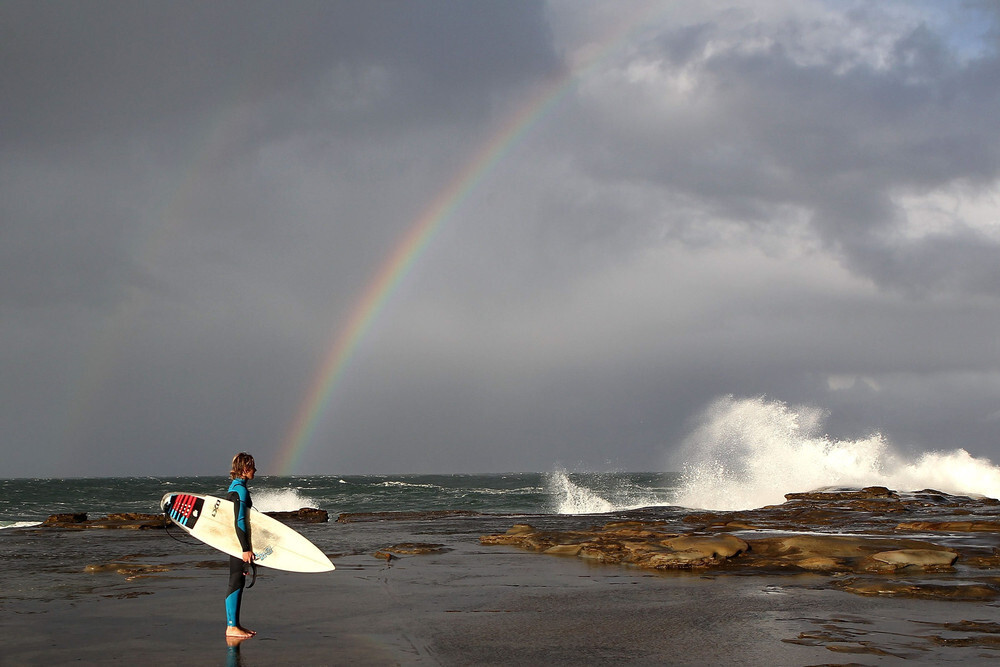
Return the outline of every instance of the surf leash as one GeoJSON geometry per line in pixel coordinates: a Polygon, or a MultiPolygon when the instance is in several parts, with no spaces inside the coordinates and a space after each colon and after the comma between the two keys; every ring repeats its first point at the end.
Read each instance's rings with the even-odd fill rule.
{"type": "Polygon", "coordinates": [[[176,541],[187,546],[191,546],[197,544],[196,542],[183,540],[175,536],[168,528],[174,523],[168,514],[170,507],[168,506],[163,509],[163,513],[165,520],[164,529],[167,535],[176,541]]]}
{"type": "Polygon", "coordinates": [[[247,589],[252,588],[255,583],[257,575],[257,567],[255,562],[252,559],[250,562],[244,564],[244,576],[251,573],[251,578],[250,582],[246,587],[247,589]]]}

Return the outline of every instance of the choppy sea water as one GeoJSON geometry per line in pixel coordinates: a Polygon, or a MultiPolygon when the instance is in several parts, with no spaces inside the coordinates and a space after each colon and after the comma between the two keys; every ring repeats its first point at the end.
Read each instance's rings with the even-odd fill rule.
{"type": "MultiPolygon", "coordinates": [[[[259,476],[250,485],[254,506],[262,511],[290,511],[305,507],[326,510],[334,519],[341,513],[459,510],[502,515],[527,514],[590,514],[642,507],[672,505],[681,476],[676,473],[572,473],[560,471],[548,473],[520,473],[475,475],[259,476]]],[[[167,492],[180,490],[211,495],[223,495],[229,480],[221,477],[138,477],[62,479],[0,479],[0,527],[24,527],[44,520],[53,513],[85,512],[93,518],[113,512],[159,513],[159,499],[167,492]]]]}
{"type": "MultiPolygon", "coordinates": [[[[579,515],[617,512],[643,507],[669,507],[717,510],[743,510],[783,503],[784,494],[831,487],[850,488],[879,485],[901,492],[932,489],[952,494],[1000,498],[1000,466],[960,449],[908,455],[881,433],[853,440],[834,439],[824,433],[824,412],[805,406],[793,406],[766,398],[720,398],[705,411],[686,440],[674,448],[672,472],[606,473],[575,472],[557,468],[547,472],[471,475],[402,475],[257,477],[250,487],[256,508],[265,511],[287,511],[312,506],[332,514],[359,512],[464,510],[500,515],[515,514],[579,515]]],[[[140,477],[84,479],[0,479],[0,529],[36,523],[55,513],[159,512],[158,503],[164,492],[180,490],[220,495],[229,483],[222,477],[140,477]]]]}

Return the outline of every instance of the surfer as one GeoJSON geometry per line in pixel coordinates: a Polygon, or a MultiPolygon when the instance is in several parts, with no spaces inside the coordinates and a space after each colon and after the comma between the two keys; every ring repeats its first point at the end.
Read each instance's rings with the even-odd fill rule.
{"type": "Polygon", "coordinates": [[[251,533],[248,516],[252,503],[246,483],[253,479],[256,471],[254,459],[249,453],[241,452],[234,457],[230,474],[232,480],[226,497],[234,502],[235,531],[243,552],[241,559],[230,555],[230,571],[228,592],[225,602],[227,621],[226,637],[244,639],[254,636],[256,632],[243,628],[240,624],[239,619],[242,594],[245,583],[245,568],[255,559],[251,544],[251,533]]]}

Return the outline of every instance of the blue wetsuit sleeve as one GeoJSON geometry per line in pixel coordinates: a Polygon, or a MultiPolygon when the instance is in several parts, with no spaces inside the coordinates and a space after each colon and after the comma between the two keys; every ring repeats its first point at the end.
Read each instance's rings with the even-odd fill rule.
{"type": "Polygon", "coordinates": [[[228,497],[234,502],[234,525],[237,537],[244,552],[248,551],[252,551],[250,539],[250,535],[248,519],[249,494],[245,486],[235,484],[228,497]]]}

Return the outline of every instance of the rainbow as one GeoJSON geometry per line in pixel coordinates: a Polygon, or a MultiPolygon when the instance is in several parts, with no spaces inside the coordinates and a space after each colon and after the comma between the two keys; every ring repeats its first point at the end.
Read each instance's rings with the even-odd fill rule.
{"type": "Polygon", "coordinates": [[[657,3],[648,3],[598,41],[598,47],[589,49],[589,54],[539,90],[513,112],[413,222],[367,285],[343,328],[337,331],[319,368],[307,390],[270,469],[280,475],[293,474],[299,460],[311,441],[329,403],[332,394],[350,364],[356,350],[403,280],[444,223],[451,218],[483,181],[540,121],[551,113],[577,82],[583,79],[622,42],[650,18],[651,10],[660,8],[657,3]]]}

